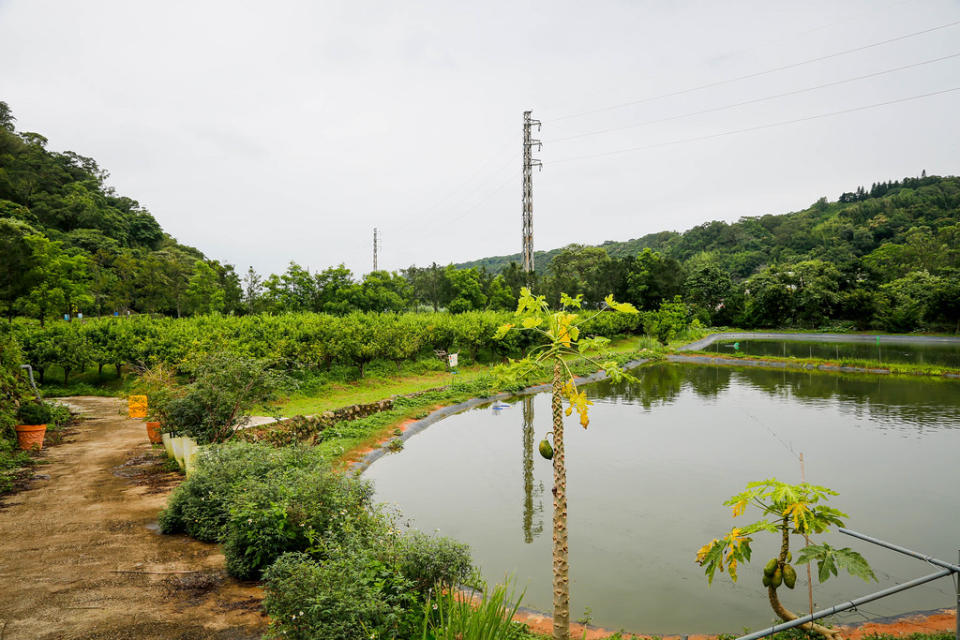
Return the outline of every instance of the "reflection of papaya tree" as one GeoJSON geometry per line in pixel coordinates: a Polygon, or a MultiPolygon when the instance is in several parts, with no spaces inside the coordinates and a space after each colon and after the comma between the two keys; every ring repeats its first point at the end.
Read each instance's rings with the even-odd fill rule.
{"type": "Polygon", "coordinates": [[[535,507],[534,501],[542,492],[542,486],[537,490],[534,485],[533,464],[534,422],[534,416],[533,397],[528,395],[523,397],[522,401],[523,421],[523,481],[524,491],[523,514],[523,524],[524,542],[528,544],[543,532],[543,523],[541,518],[534,526],[534,513],[542,513],[542,502],[535,507]]]}
{"type": "MultiPolygon", "coordinates": [[[[576,411],[584,428],[589,425],[588,408],[592,403],[584,391],[578,390],[575,376],[568,365],[567,358],[584,359],[603,369],[613,381],[630,379],[615,361],[602,362],[588,358],[584,354],[602,349],[610,341],[601,337],[580,337],[580,315],[571,311],[582,308],[582,294],[573,299],[564,293],[560,295],[561,310],[551,312],[544,296],[534,296],[525,286],[521,291],[516,314],[520,320],[520,326],[511,323],[501,326],[494,337],[499,340],[514,330],[533,336],[540,343],[530,349],[526,357],[497,368],[502,382],[516,385],[529,378],[535,371],[549,368],[553,370],[551,402],[553,448],[545,438],[541,443],[540,452],[545,458],[552,459],[553,469],[553,630],[553,640],[570,640],[569,579],[569,555],[567,529],[566,467],[564,445],[563,398],[569,403],[566,414],[576,411]]],[[[637,310],[631,304],[617,303],[610,294],[605,299],[605,307],[594,314],[593,319],[610,310],[637,315],[637,310]]]]}

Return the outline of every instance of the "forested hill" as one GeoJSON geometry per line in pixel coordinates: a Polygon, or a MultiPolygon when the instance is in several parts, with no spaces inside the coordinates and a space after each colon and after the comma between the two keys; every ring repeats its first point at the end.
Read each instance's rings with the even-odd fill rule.
{"type": "MultiPolygon", "coordinates": [[[[937,270],[948,257],[938,249],[944,247],[957,251],[960,240],[956,227],[960,220],[960,177],[923,176],[873,184],[869,189],[862,187],[842,194],[833,202],[821,199],[805,210],[786,214],[745,217],[734,223],[718,221],[708,222],[683,232],[664,231],[625,241],[609,241],[600,245],[611,258],[635,256],[646,247],[683,263],[691,261],[712,263],[738,279],[747,278],[764,266],[819,259],[847,269],[862,259],[868,267],[886,265],[897,271],[904,252],[911,254],[907,259],[930,271],[937,270]]],[[[521,262],[518,254],[492,257],[456,264],[458,268],[482,267],[492,273],[499,273],[512,262],[521,262]]],[[[548,275],[553,258],[570,248],[535,252],[537,274],[548,275]]]]}
{"type": "Polygon", "coordinates": [[[4,263],[0,269],[0,313],[7,316],[22,314],[38,317],[80,310],[97,314],[133,309],[150,312],[178,313],[190,304],[188,289],[197,272],[222,290],[239,292],[239,280],[230,267],[206,260],[200,251],[177,243],[136,200],[119,194],[105,184],[108,174],[95,160],[70,151],[58,152],[47,150],[48,139],[37,133],[16,130],[16,119],[7,104],[0,101],[0,253],[4,263]],[[234,280],[236,287],[223,286],[234,280]]]}

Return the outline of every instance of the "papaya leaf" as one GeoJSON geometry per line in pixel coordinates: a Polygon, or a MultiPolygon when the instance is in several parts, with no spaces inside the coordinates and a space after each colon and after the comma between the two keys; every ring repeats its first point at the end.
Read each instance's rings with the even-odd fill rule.
{"type": "Polygon", "coordinates": [[[821,583],[826,581],[832,575],[837,576],[840,569],[844,569],[849,573],[866,581],[872,580],[876,581],[876,577],[866,560],[858,553],[849,548],[837,549],[825,543],[820,545],[811,545],[801,550],[798,554],[796,564],[805,564],[816,560],[818,569],[818,576],[821,583]]]}
{"type": "Polygon", "coordinates": [[[609,343],[609,339],[602,337],[590,337],[579,340],[577,345],[579,353],[583,354],[589,351],[596,351],[601,349],[609,343]]]}
{"type": "Polygon", "coordinates": [[[604,301],[608,307],[620,312],[635,314],[639,312],[631,303],[619,303],[615,301],[612,294],[608,294],[604,300],[604,301]]]}
{"type": "Polygon", "coordinates": [[[506,323],[508,324],[501,325],[497,330],[494,335],[494,339],[499,340],[503,339],[506,335],[515,325],[511,323],[506,323]]]}
{"type": "Polygon", "coordinates": [[[575,298],[571,298],[570,296],[565,293],[561,293],[560,298],[561,306],[569,308],[581,308],[583,295],[582,293],[577,295],[575,298]]]}

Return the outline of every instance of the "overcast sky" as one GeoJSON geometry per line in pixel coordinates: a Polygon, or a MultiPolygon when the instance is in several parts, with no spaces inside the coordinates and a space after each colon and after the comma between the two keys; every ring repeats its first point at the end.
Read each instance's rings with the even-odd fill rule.
{"type": "Polygon", "coordinates": [[[955,0],[807,0],[794,2],[516,1],[429,2],[299,1],[96,1],[0,0],[0,96],[15,112],[18,130],[44,133],[51,149],[92,156],[111,173],[110,185],[148,208],[172,236],[244,271],[278,272],[292,260],[316,270],[342,262],[359,274],[371,270],[373,227],[383,232],[380,268],[394,269],[514,253],[520,251],[522,111],[529,108],[541,121],[543,171],[534,175],[534,241],[536,249],[625,239],[665,229],[683,230],[707,221],[790,211],[875,181],[927,173],[960,174],[960,90],[771,128],[757,127],[960,88],[960,56],[849,82],[840,81],[960,54],[960,23],[960,3],[955,0]],[[692,91],[682,91],[784,66],[788,69],[692,91]],[[829,84],[834,85],[730,108],[721,107],[829,84]],[[935,30],[843,55],[831,55],[930,29],[935,30]]]}

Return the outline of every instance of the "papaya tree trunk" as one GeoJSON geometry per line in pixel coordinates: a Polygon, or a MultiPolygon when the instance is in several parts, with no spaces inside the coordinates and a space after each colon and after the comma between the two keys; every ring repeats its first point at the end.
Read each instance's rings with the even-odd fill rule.
{"type": "Polygon", "coordinates": [[[562,373],[561,364],[558,359],[554,364],[552,392],[552,407],[554,450],[553,465],[554,478],[553,497],[553,601],[554,605],[553,620],[553,640],[569,640],[569,578],[567,524],[566,479],[563,431],[563,417],[561,396],[562,382],[562,373]]]}
{"type": "MultiPolygon", "coordinates": [[[[776,588],[771,585],[768,589],[768,596],[771,606],[776,614],[785,622],[797,619],[798,615],[785,608],[779,600],[776,588]]],[[[807,622],[798,628],[816,633],[829,640],[844,640],[839,630],[831,629],[813,622],[807,622]]],[[[781,525],[782,535],[781,549],[778,559],[778,566],[781,571],[787,562],[787,555],[789,551],[789,518],[784,517],[781,525]]]]}

